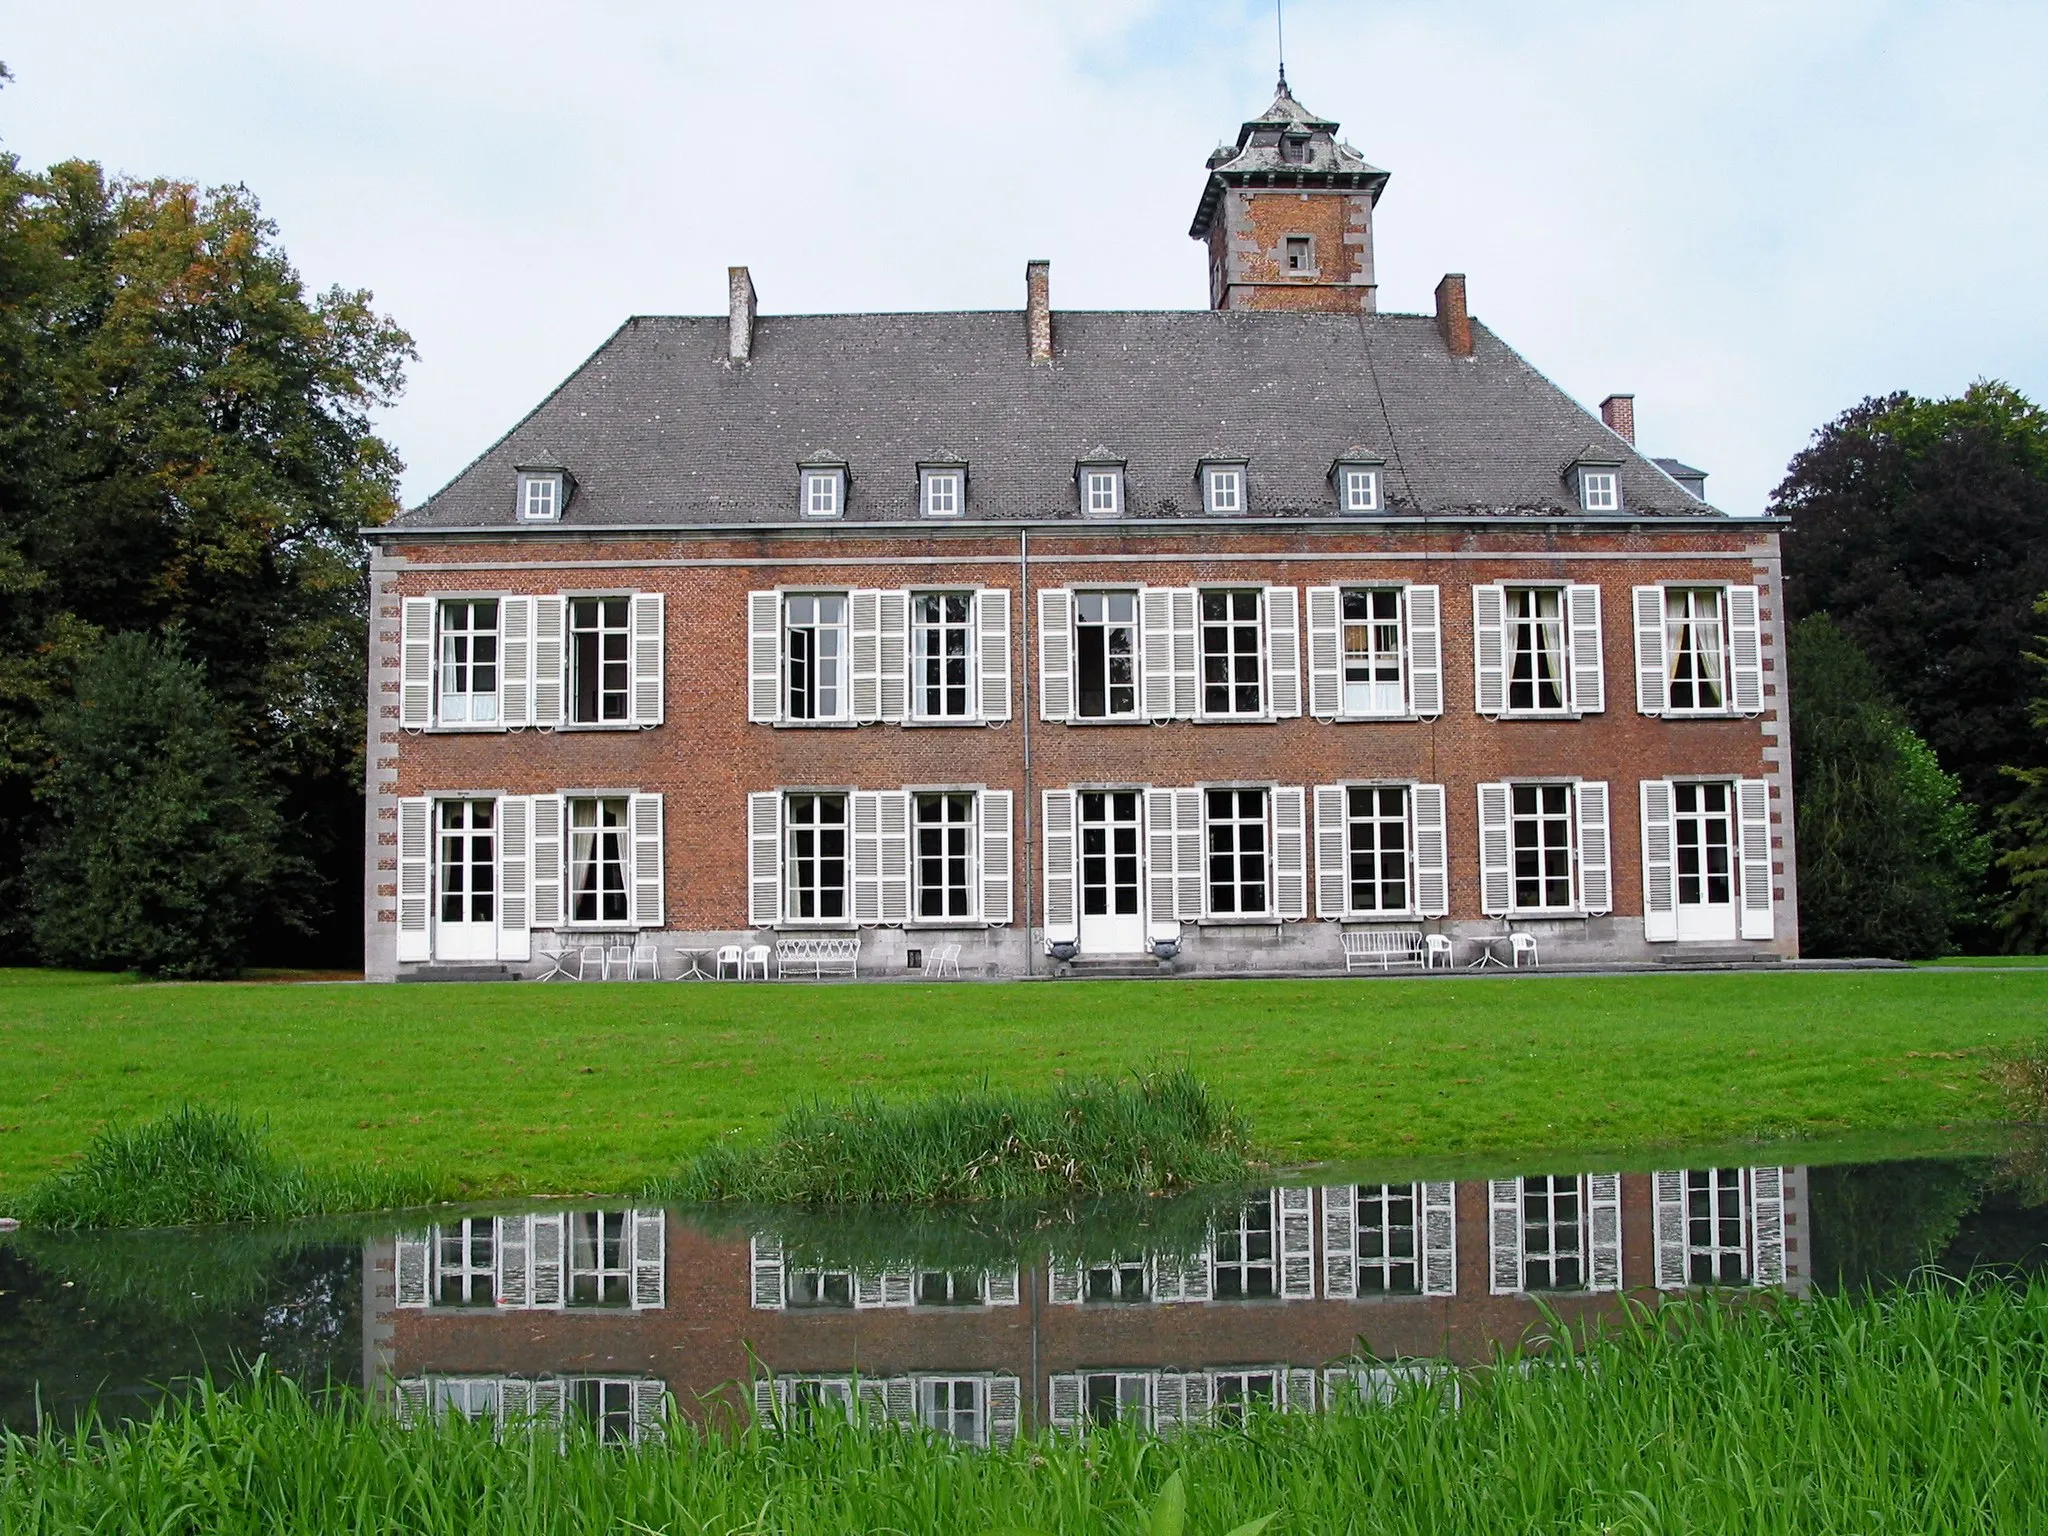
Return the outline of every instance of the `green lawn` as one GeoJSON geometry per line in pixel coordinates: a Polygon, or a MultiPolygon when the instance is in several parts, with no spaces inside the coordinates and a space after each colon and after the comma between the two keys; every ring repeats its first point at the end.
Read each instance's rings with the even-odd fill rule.
{"type": "Polygon", "coordinates": [[[728,1131],[757,1136],[797,1096],[867,1086],[903,1095],[979,1082],[1040,1087],[1054,1077],[1182,1058],[1247,1116],[1260,1143],[1285,1158],[1410,1157],[1517,1149],[1637,1149],[1772,1136],[1940,1127],[1994,1118],[1998,1105],[1982,1069],[1992,1051],[2048,1034],[2048,974],[1876,972],[1440,979],[895,985],[146,985],[112,977],[0,970],[0,1199],[68,1160],[105,1121],[151,1115],[191,1099],[233,1105],[269,1117],[282,1149],[316,1166],[376,1160],[427,1168],[472,1193],[618,1192],[728,1131]]]}

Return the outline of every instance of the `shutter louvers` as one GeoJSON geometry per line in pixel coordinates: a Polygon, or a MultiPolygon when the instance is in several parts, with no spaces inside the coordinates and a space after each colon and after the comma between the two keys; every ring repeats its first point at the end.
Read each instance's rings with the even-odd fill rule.
{"type": "Polygon", "coordinates": [[[1682,1290],[1688,1284],[1684,1172],[1680,1170],[1659,1170],[1652,1175],[1654,1202],[1655,1284],[1659,1290],[1682,1290]]]}
{"type": "Polygon", "coordinates": [[[1205,872],[1203,867],[1204,835],[1204,812],[1202,791],[1194,788],[1173,789],[1175,832],[1175,909],[1177,918],[1184,922],[1199,922],[1205,911],[1205,872]]]}
{"type": "Polygon", "coordinates": [[[880,602],[882,594],[873,588],[853,591],[850,596],[850,685],[851,717],[858,724],[876,723],[881,720],[880,602]]]}
{"type": "Polygon", "coordinates": [[[1195,719],[1199,711],[1200,654],[1197,621],[1197,592],[1191,588],[1176,588],[1171,590],[1172,648],[1172,697],[1174,718],[1195,719]]]}
{"type": "Polygon", "coordinates": [[[530,880],[531,895],[530,926],[536,929],[553,929],[562,922],[562,887],[564,875],[562,832],[563,802],[560,796],[534,796],[532,800],[530,880]]]}
{"type": "Polygon", "coordinates": [[[899,926],[909,921],[912,909],[910,795],[902,791],[884,791],[878,797],[879,823],[880,919],[883,924],[899,926]]]}
{"type": "Polygon", "coordinates": [[[1443,674],[1441,656],[1441,605],[1439,588],[1434,585],[1412,585],[1405,589],[1408,649],[1409,709],[1420,718],[1435,718],[1443,713],[1443,674]]]}
{"type": "Polygon", "coordinates": [[[751,1306],[759,1310],[782,1310],[785,1304],[783,1245],[778,1235],[755,1235],[750,1241],[751,1306]]]}
{"type": "Polygon", "coordinates": [[[1056,1432],[1077,1432],[1081,1427],[1083,1396],[1082,1378],[1077,1374],[1054,1374],[1048,1379],[1049,1427],[1056,1432]]]}
{"type": "Polygon", "coordinates": [[[1209,1422],[1212,1405],[1212,1380],[1205,1372],[1188,1372],[1183,1379],[1183,1410],[1185,1422],[1200,1425],[1209,1422]]]}
{"type": "Polygon", "coordinates": [[[1668,682],[1666,658],[1665,597],[1660,586],[1636,586],[1632,592],[1635,637],[1636,685],[1637,707],[1641,714],[1661,716],[1668,707],[1668,682]]]}
{"type": "Polygon", "coordinates": [[[1185,1376],[1179,1372],[1161,1371],[1155,1384],[1154,1421],[1156,1431],[1163,1435],[1181,1427],[1185,1418],[1185,1376]]]}
{"type": "Polygon", "coordinates": [[[1078,901],[1076,885],[1076,800],[1072,790],[1046,790],[1043,795],[1044,851],[1044,937],[1048,944],[1078,940],[1078,901]]]}
{"type": "Polygon", "coordinates": [[[1752,1265],[1751,1278],[1753,1284],[1768,1287],[1784,1286],[1786,1278],[1783,1177],[1784,1171],[1780,1166],[1749,1168],[1748,1180],[1751,1196],[1752,1265]]]}
{"type": "Polygon", "coordinates": [[[781,718],[781,629],[782,597],[777,591],[753,591],[748,594],[748,720],[755,723],[775,723],[781,718]]]}
{"type": "Polygon", "coordinates": [[[498,920],[497,959],[524,962],[531,958],[530,916],[531,912],[531,830],[533,802],[529,797],[505,797],[498,801],[498,920]]]}
{"type": "Polygon", "coordinates": [[[659,1378],[639,1378],[632,1383],[632,1438],[635,1444],[660,1442],[664,1434],[666,1414],[666,1386],[659,1378]]]}
{"type": "Polygon", "coordinates": [[[752,1384],[756,1423],[760,1428],[767,1430],[775,1428],[778,1420],[776,1383],[772,1377],[761,1376],[755,1378],[752,1384]]]}
{"type": "Polygon", "coordinates": [[[869,791],[857,791],[850,795],[850,817],[852,917],[856,924],[869,927],[879,923],[881,910],[880,823],[879,794],[869,791]]]}
{"type": "Polygon", "coordinates": [[[1063,723],[1071,717],[1074,708],[1072,659],[1073,641],[1071,624],[1072,594],[1065,588],[1042,589],[1038,595],[1038,637],[1041,717],[1047,721],[1063,723]]]}
{"type": "Polygon", "coordinates": [[[1007,1269],[986,1272],[984,1278],[986,1304],[990,1306],[1016,1306],[1019,1301],[1019,1272],[1014,1266],[1007,1269]]]}
{"type": "Polygon", "coordinates": [[[537,1308],[559,1309],[564,1306],[566,1291],[564,1271],[566,1256],[566,1214],[559,1212],[534,1215],[530,1220],[532,1290],[530,1303],[537,1308]]]}
{"type": "Polygon", "coordinates": [[[631,723],[644,727],[662,724],[664,718],[665,604],[663,593],[634,593],[629,602],[630,681],[631,723]]]}
{"type": "Polygon", "coordinates": [[[1146,886],[1148,917],[1148,938],[1155,942],[1172,940],[1178,936],[1176,868],[1177,864],[1173,790],[1156,788],[1145,791],[1146,886]]]}
{"type": "Polygon", "coordinates": [[[629,1214],[632,1236],[632,1307],[636,1310],[662,1308],[665,1304],[665,1211],[661,1208],[635,1208],[629,1214]]]}
{"type": "Polygon", "coordinates": [[[1308,713],[1314,718],[1328,720],[1337,718],[1342,712],[1342,646],[1340,589],[1334,586],[1313,586],[1306,589],[1307,650],[1308,654],[1308,713]]]}
{"type": "Polygon", "coordinates": [[[1475,659],[1475,709],[1482,716],[1497,717],[1506,709],[1506,638],[1505,599],[1503,589],[1496,585],[1479,585],[1472,588],[1475,659]]]}
{"type": "Polygon", "coordinates": [[[402,602],[400,724],[407,729],[424,729],[433,723],[433,698],[435,600],[428,598],[406,598],[402,602]]]}
{"type": "Polygon", "coordinates": [[[1675,841],[1672,785],[1667,780],[1649,780],[1640,782],[1642,837],[1643,904],[1645,939],[1650,942],[1673,942],[1678,938],[1675,896],[1675,841]]]}
{"type": "Polygon", "coordinates": [[[994,1449],[1008,1448],[1014,1441],[1018,1432],[1021,1404],[1021,1389],[1018,1377],[1004,1374],[991,1376],[987,1382],[988,1406],[988,1442],[994,1449]]]}
{"type": "Polygon", "coordinates": [[[565,1412],[564,1383],[560,1378],[543,1378],[531,1382],[531,1421],[534,1426],[558,1427],[562,1424],[565,1412]]]}
{"type": "Polygon", "coordinates": [[[501,650],[500,723],[508,729],[531,725],[532,714],[534,598],[511,596],[500,600],[501,650]]]}
{"type": "Polygon", "coordinates": [[[1601,616],[1601,591],[1597,585],[1575,583],[1567,586],[1564,596],[1569,626],[1572,708],[1581,714],[1604,712],[1604,647],[1601,616]]]}
{"type": "Polygon", "coordinates": [[[1264,597],[1268,679],[1268,714],[1274,718],[1293,718],[1302,715],[1300,663],[1299,598],[1296,588],[1274,586],[1265,588],[1264,597]]]}
{"type": "Polygon", "coordinates": [[[983,790],[979,796],[980,842],[981,921],[992,926],[1009,925],[1014,918],[1013,881],[1013,796],[1010,790],[983,790]]]}
{"type": "Polygon", "coordinates": [[[1309,1186],[1285,1186],[1274,1190],[1274,1203],[1278,1240],[1279,1294],[1283,1300],[1313,1300],[1316,1292],[1314,1257],[1314,1189],[1309,1186]]]}
{"type": "Polygon", "coordinates": [[[979,707],[981,719],[986,723],[1005,722],[1011,717],[1011,664],[1010,595],[1008,589],[980,589],[976,603],[979,646],[979,707]]]}
{"type": "Polygon", "coordinates": [[[1285,1390],[1282,1406],[1284,1411],[1292,1413],[1307,1413],[1316,1411],[1316,1371],[1312,1368],[1290,1367],[1284,1371],[1285,1390]]]}
{"type": "Polygon", "coordinates": [[[1082,1265],[1078,1260],[1070,1261],[1054,1256],[1048,1260],[1048,1277],[1047,1294],[1050,1305],[1080,1305],[1083,1298],[1084,1281],[1082,1265]]]}
{"type": "Polygon", "coordinates": [[[1292,786],[1280,786],[1272,790],[1274,901],[1275,915],[1282,921],[1302,920],[1308,916],[1308,842],[1304,789],[1292,786]]]}
{"type": "Polygon", "coordinates": [[[1456,1242],[1455,1183],[1448,1181],[1431,1181],[1420,1184],[1421,1205],[1422,1293],[1431,1296],[1451,1296],[1456,1294],[1457,1272],[1456,1242]]]}
{"type": "Polygon", "coordinates": [[[497,1422],[507,1428],[516,1429],[530,1426],[534,1417],[533,1384],[530,1380],[508,1377],[500,1380],[497,1387],[498,1413],[497,1422]]]}
{"type": "Polygon", "coordinates": [[[1323,1208],[1324,1294],[1329,1299],[1354,1299],[1357,1293],[1356,1256],[1356,1185],[1324,1186],[1322,1193],[1323,1208]]]}
{"type": "Polygon", "coordinates": [[[521,1309],[529,1305],[531,1293],[531,1218],[523,1216],[495,1217],[494,1234],[496,1253],[495,1302],[499,1307],[521,1309]]]}
{"type": "Polygon", "coordinates": [[[532,722],[534,726],[551,729],[560,725],[566,714],[567,603],[563,596],[540,596],[534,600],[532,722]]]}
{"type": "Polygon", "coordinates": [[[664,852],[662,795],[658,794],[635,794],[629,798],[629,818],[633,852],[633,922],[638,929],[664,927],[664,852]]]}
{"type": "Polygon", "coordinates": [[[1149,719],[1156,721],[1173,718],[1173,666],[1172,599],[1174,589],[1147,587],[1140,594],[1142,667],[1141,672],[1142,713],[1149,719]]]}
{"type": "Polygon", "coordinates": [[[431,902],[432,800],[423,797],[401,799],[397,808],[399,821],[396,959],[402,962],[427,961],[431,956],[431,902]]]}
{"type": "Polygon", "coordinates": [[[1606,782],[1580,780],[1574,789],[1578,826],[1579,878],[1579,906],[1589,914],[1602,915],[1612,910],[1610,795],[1606,782]]]}
{"type": "Polygon", "coordinates": [[[909,630],[909,593],[902,591],[882,591],[878,601],[878,689],[880,718],[885,722],[902,723],[909,714],[909,630]]]}
{"type": "Polygon", "coordinates": [[[885,1382],[879,1378],[863,1378],[858,1381],[856,1397],[858,1417],[869,1427],[885,1424],[888,1420],[888,1398],[885,1382]]]}
{"type": "Polygon", "coordinates": [[[1620,1175],[1615,1173],[1585,1175],[1588,1224],[1589,1289],[1595,1292],[1616,1292],[1622,1288],[1621,1216],[1620,1175]]]}
{"type": "Polygon", "coordinates": [[[1514,1294],[1522,1290],[1521,1217],[1521,1190],[1519,1178],[1489,1180],[1490,1293],[1495,1295],[1514,1294]]]}
{"type": "Polygon", "coordinates": [[[1737,585],[1728,587],[1728,636],[1731,706],[1736,713],[1760,714],[1764,707],[1761,658],[1760,599],[1758,589],[1752,585],[1737,585]]]}
{"type": "Polygon", "coordinates": [[[1415,851],[1415,906],[1419,916],[1440,918],[1448,913],[1447,807],[1445,786],[1436,784],[1414,784],[1410,789],[1415,851]]]}
{"type": "Polygon", "coordinates": [[[882,1306],[893,1308],[908,1308],[915,1304],[915,1276],[906,1272],[884,1272],[880,1278],[883,1290],[882,1306]]]}
{"type": "Polygon", "coordinates": [[[1482,913],[1489,915],[1504,915],[1510,910],[1512,894],[1509,815],[1510,787],[1504,783],[1482,783],[1477,786],[1479,818],[1482,913]]]}
{"type": "Polygon", "coordinates": [[[401,1232],[395,1237],[394,1252],[395,1305],[407,1308],[421,1308],[429,1305],[431,1294],[431,1262],[433,1245],[431,1232],[401,1232]]]}
{"type": "Polygon", "coordinates": [[[779,922],[781,914],[781,827],[780,822],[781,794],[769,791],[748,794],[749,925],[758,928],[772,927],[779,922]]]}
{"type": "Polygon", "coordinates": [[[1348,878],[1346,791],[1342,785],[1317,785],[1314,790],[1315,816],[1317,916],[1323,919],[1341,919],[1347,910],[1348,878]]]}
{"type": "Polygon", "coordinates": [[[1768,782],[1760,779],[1743,779],[1734,786],[1739,826],[1740,898],[1740,937],[1767,940],[1774,937],[1773,885],[1768,782]]]}
{"type": "Polygon", "coordinates": [[[432,1423],[430,1383],[423,1377],[399,1379],[394,1384],[394,1411],[399,1423],[410,1427],[432,1423]]]}

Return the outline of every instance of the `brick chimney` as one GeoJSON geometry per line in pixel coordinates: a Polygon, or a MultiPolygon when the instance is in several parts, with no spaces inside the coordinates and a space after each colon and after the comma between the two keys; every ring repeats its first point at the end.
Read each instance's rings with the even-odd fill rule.
{"type": "Polygon", "coordinates": [[[1052,319],[1049,302],[1049,260],[1032,260],[1027,262],[1026,324],[1029,359],[1034,363],[1049,363],[1053,360],[1052,319]]]}
{"type": "Polygon", "coordinates": [[[1611,394],[1599,404],[1600,414],[1603,421],[1609,428],[1631,445],[1635,444],[1634,394],[1611,394]]]}
{"type": "Polygon", "coordinates": [[[728,357],[732,363],[745,363],[750,359],[757,308],[757,297],[747,266],[729,267],[729,336],[728,357]]]}
{"type": "Polygon", "coordinates": [[[1442,278],[1435,291],[1436,321],[1448,350],[1454,356],[1471,358],[1474,350],[1467,301],[1465,274],[1451,272],[1442,278]]]}

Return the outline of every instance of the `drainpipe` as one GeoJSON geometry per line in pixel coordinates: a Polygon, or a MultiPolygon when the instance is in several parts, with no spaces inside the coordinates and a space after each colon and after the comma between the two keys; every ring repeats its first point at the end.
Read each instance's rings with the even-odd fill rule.
{"type": "Polygon", "coordinates": [[[1025,906],[1021,924],[1026,935],[1026,977],[1035,975],[1035,943],[1031,940],[1032,920],[1036,911],[1035,890],[1034,822],[1035,802],[1031,739],[1033,660],[1033,606],[1029,577],[1028,528],[1020,528],[1020,615],[1023,637],[1024,676],[1013,694],[1013,702],[1022,721],[1023,767],[1022,862],[1025,875],[1025,906]]]}

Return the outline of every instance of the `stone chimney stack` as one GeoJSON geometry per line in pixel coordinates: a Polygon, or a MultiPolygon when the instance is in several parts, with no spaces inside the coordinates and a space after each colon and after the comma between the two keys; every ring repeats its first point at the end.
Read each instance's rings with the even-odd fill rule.
{"type": "Polygon", "coordinates": [[[1634,394],[1611,394],[1599,404],[1600,413],[1603,423],[1632,446],[1635,442],[1634,394]]]}
{"type": "Polygon", "coordinates": [[[1049,301],[1049,260],[1032,260],[1027,262],[1026,326],[1029,358],[1032,363],[1049,363],[1053,360],[1052,319],[1049,301]]]}
{"type": "Polygon", "coordinates": [[[747,266],[729,267],[729,336],[728,357],[732,363],[745,363],[750,359],[757,308],[757,297],[747,266]]]}
{"type": "Polygon", "coordinates": [[[1469,313],[1467,307],[1466,279],[1463,273],[1450,273],[1443,277],[1435,289],[1436,321],[1448,351],[1456,357],[1472,357],[1474,350],[1469,313]]]}

